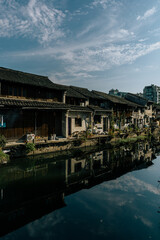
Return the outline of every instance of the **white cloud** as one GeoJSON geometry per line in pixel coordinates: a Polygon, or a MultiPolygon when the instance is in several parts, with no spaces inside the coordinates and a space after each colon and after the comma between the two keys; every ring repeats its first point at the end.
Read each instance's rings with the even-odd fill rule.
{"type": "Polygon", "coordinates": [[[153,226],[152,222],[147,219],[144,217],[139,215],[135,215],[134,217],[137,221],[138,218],[142,223],[148,227],[152,227],[153,226]]]}
{"type": "Polygon", "coordinates": [[[57,55],[57,59],[62,61],[71,66],[69,69],[70,72],[72,68],[72,74],[79,72],[77,71],[88,72],[103,71],[107,69],[109,69],[116,65],[118,66],[125,64],[129,64],[135,61],[136,59],[146,55],[155,50],[160,49],[160,42],[158,42],[150,45],[136,44],[112,45],[108,46],[90,47],[81,48],[73,49],[69,49],[67,52],[67,49],[64,49],[63,54],[57,55]]]}
{"type": "Polygon", "coordinates": [[[106,183],[102,183],[101,186],[101,187],[105,189],[105,188],[111,190],[119,190],[127,192],[138,193],[142,194],[145,191],[147,191],[151,193],[151,194],[160,195],[160,190],[156,187],[143,181],[138,179],[131,175],[127,175],[129,176],[124,176],[116,180],[116,184],[113,184],[113,182],[106,183]]]}
{"type": "Polygon", "coordinates": [[[37,39],[41,43],[46,43],[54,39],[57,39],[65,35],[61,29],[61,25],[65,17],[65,15],[62,11],[58,10],[53,7],[50,7],[45,4],[45,2],[37,0],[29,0],[28,5],[24,6],[15,1],[8,0],[7,2],[1,1],[0,4],[1,11],[0,16],[0,37],[12,37],[23,36],[37,39]]]}
{"type": "Polygon", "coordinates": [[[55,211],[53,215],[53,213],[51,213],[31,223],[26,226],[27,233],[30,238],[35,238],[37,236],[37,232],[39,232],[39,234],[41,237],[41,239],[55,239],[53,238],[54,232],[53,234],[52,228],[64,221],[64,217],[61,215],[59,211],[55,211]],[[50,230],[46,227],[51,226],[50,230]]]}
{"type": "Polygon", "coordinates": [[[95,6],[96,6],[100,5],[101,6],[105,9],[110,6],[113,5],[111,6],[119,4],[114,0],[94,0],[92,4],[90,5],[95,6]]]}
{"type": "MultiPolygon", "coordinates": [[[[5,56],[11,56],[16,59],[17,57],[22,58],[35,58],[50,59],[50,62],[56,62],[61,65],[59,72],[53,68],[49,73],[53,80],[65,82],[70,78],[81,79],[93,78],[99,72],[103,73],[107,70],[120,65],[133,63],[135,60],[152,52],[160,49],[160,42],[147,44],[146,40],[150,41],[146,37],[140,35],[136,37],[138,31],[134,27],[130,27],[122,23],[121,18],[122,11],[118,8],[114,8],[113,5],[117,6],[115,0],[94,0],[91,7],[100,5],[104,8],[108,7],[107,11],[103,11],[103,16],[95,15],[95,19],[85,21],[81,27],[75,30],[70,28],[70,22],[68,22],[68,27],[65,33],[62,29],[63,22],[68,20],[67,17],[70,16],[71,12],[64,14],[61,10],[57,10],[52,4],[48,5],[48,1],[41,0],[29,0],[26,6],[21,5],[15,0],[2,0],[0,4],[1,11],[0,16],[0,37],[10,37],[15,36],[30,37],[36,39],[45,46],[45,47],[34,50],[19,52],[5,53],[5,56]],[[61,41],[53,41],[53,40],[61,39],[61,41]]],[[[139,16],[139,20],[145,19],[155,13],[156,9],[155,6],[144,14],[144,16],[139,16]]],[[[84,8],[79,12],[79,7],[75,14],[79,14],[84,12],[84,8]]],[[[68,21],[75,21],[74,17],[68,21]]]]}
{"type": "Polygon", "coordinates": [[[139,16],[138,15],[137,20],[144,20],[150,17],[156,13],[156,8],[154,7],[150,9],[145,12],[143,16],[139,16]]]}
{"type": "Polygon", "coordinates": [[[92,30],[94,30],[95,25],[93,24],[89,25],[87,27],[77,34],[77,38],[81,37],[87,34],[92,30]]]}
{"type": "Polygon", "coordinates": [[[141,42],[144,42],[148,40],[149,39],[145,38],[144,39],[140,39],[137,41],[141,42]]]}
{"type": "MultiPolygon", "coordinates": [[[[98,72],[102,72],[112,68],[112,67],[119,66],[126,64],[132,64],[135,60],[152,52],[160,49],[160,41],[153,44],[145,44],[141,43],[129,44],[110,44],[103,42],[92,42],[78,43],[64,44],[61,46],[52,47],[43,49],[39,49],[35,51],[26,51],[22,52],[8,53],[8,56],[16,58],[18,57],[20,58],[27,57],[31,59],[32,57],[40,59],[41,58],[46,59],[50,58],[50,61],[55,60],[63,66],[63,70],[59,70],[59,72],[53,68],[53,69],[49,74],[53,81],[62,81],[66,82],[70,78],[78,79],[87,79],[94,78],[98,72]]],[[[124,31],[122,31],[124,35],[129,33],[124,31]]],[[[7,53],[4,54],[7,56],[7,53]]]]}

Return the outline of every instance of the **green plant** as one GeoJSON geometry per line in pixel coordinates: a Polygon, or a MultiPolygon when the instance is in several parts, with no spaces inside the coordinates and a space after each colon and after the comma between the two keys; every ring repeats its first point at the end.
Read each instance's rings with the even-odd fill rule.
{"type": "Polygon", "coordinates": [[[137,126],[135,126],[135,131],[138,131],[136,132],[140,131],[139,127],[137,126]]]}
{"type": "Polygon", "coordinates": [[[6,142],[6,139],[4,135],[0,135],[0,148],[4,148],[6,144],[7,140],[6,142]]]}
{"type": "Polygon", "coordinates": [[[147,136],[137,136],[138,141],[139,140],[143,140],[147,139],[147,136]]]}
{"type": "Polygon", "coordinates": [[[112,137],[114,136],[114,131],[111,129],[109,129],[108,135],[112,137]]]}
{"type": "Polygon", "coordinates": [[[25,147],[26,147],[25,151],[26,149],[26,153],[27,153],[31,152],[35,150],[35,144],[33,143],[26,143],[25,147]]]}
{"type": "Polygon", "coordinates": [[[114,130],[114,123],[115,125],[114,117],[114,113],[112,111],[110,122],[110,126],[111,130],[115,131],[114,130]]]}
{"type": "Polygon", "coordinates": [[[86,133],[86,138],[90,137],[92,134],[90,130],[87,130],[86,133]]]}
{"type": "Polygon", "coordinates": [[[8,162],[9,160],[9,155],[6,154],[1,151],[0,152],[0,163],[8,162]]]}
{"type": "Polygon", "coordinates": [[[133,127],[131,126],[129,126],[128,129],[130,132],[133,132],[133,127]]]}

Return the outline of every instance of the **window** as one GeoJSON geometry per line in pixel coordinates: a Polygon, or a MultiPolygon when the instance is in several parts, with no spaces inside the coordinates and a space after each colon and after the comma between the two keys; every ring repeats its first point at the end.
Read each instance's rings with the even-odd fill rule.
{"type": "Polygon", "coordinates": [[[8,93],[10,95],[12,95],[12,88],[13,87],[9,86],[8,93]]]}
{"type": "Polygon", "coordinates": [[[96,124],[100,124],[101,122],[101,116],[99,115],[95,115],[94,118],[94,123],[96,124]]]}
{"type": "Polygon", "coordinates": [[[0,128],[5,128],[6,126],[6,122],[4,122],[4,116],[2,115],[0,115],[0,128]]]}
{"type": "Polygon", "coordinates": [[[104,108],[106,106],[104,105],[106,104],[102,103],[101,102],[100,107],[104,108]]]}
{"type": "Polygon", "coordinates": [[[80,118],[75,118],[75,126],[77,127],[81,127],[82,125],[82,119],[80,118]]]}
{"type": "Polygon", "coordinates": [[[21,96],[21,87],[18,87],[18,96],[21,96]]]}
{"type": "Polygon", "coordinates": [[[76,163],[75,166],[75,172],[77,172],[81,171],[82,167],[82,165],[79,161],[79,163],[76,163]]]}
{"type": "Polygon", "coordinates": [[[4,95],[8,95],[8,87],[5,83],[1,83],[1,94],[4,95]]]}
{"type": "Polygon", "coordinates": [[[27,96],[27,92],[25,88],[23,88],[23,97],[26,97],[27,96]]]}
{"type": "Polygon", "coordinates": [[[18,88],[14,87],[14,96],[17,96],[17,89],[18,88]]]}

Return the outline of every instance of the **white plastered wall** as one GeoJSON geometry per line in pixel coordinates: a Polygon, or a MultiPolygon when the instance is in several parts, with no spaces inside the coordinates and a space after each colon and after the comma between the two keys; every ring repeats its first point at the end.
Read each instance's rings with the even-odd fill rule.
{"type": "Polygon", "coordinates": [[[91,113],[80,112],[76,111],[78,112],[70,112],[68,113],[68,117],[72,118],[71,119],[71,134],[78,131],[78,132],[82,131],[86,131],[88,127],[91,123],[91,113]],[[75,123],[75,118],[80,118],[81,120],[81,126],[76,126],[75,123]]]}

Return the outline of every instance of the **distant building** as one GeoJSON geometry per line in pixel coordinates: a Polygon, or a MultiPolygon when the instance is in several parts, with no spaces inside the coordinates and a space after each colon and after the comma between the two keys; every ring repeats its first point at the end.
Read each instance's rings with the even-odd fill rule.
{"type": "Polygon", "coordinates": [[[143,93],[138,93],[135,95],[142,97],[144,97],[143,93]]]}
{"type": "Polygon", "coordinates": [[[112,89],[109,91],[109,95],[117,96],[122,97],[126,97],[124,96],[128,93],[126,92],[121,92],[117,89],[112,89]]]}
{"type": "Polygon", "coordinates": [[[119,90],[117,89],[112,89],[109,91],[109,95],[118,96],[119,96],[119,90]]]}
{"type": "Polygon", "coordinates": [[[147,86],[146,85],[144,89],[143,90],[143,94],[146,99],[147,97],[147,99],[152,101],[158,104],[160,103],[160,87],[152,84],[153,85],[147,86]]]}

